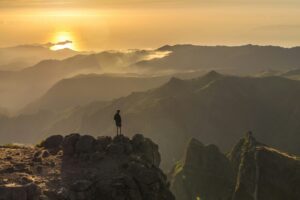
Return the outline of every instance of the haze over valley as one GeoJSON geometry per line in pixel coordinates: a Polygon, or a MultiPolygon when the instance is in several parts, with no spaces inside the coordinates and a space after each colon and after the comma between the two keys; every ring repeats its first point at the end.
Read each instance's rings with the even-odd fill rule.
{"type": "MultiPolygon", "coordinates": [[[[27,63],[34,62],[32,56],[43,55],[35,63],[28,66],[25,64],[19,69],[12,68],[0,71],[0,86],[2,93],[1,106],[9,112],[16,113],[28,104],[38,99],[60,80],[83,74],[107,74],[104,76],[145,77],[158,77],[155,79],[166,79],[175,76],[185,78],[190,78],[199,76],[212,70],[227,74],[233,74],[246,76],[251,75],[263,76],[268,72],[274,72],[270,75],[282,75],[291,78],[297,79],[298,57],[300,53],[299,48],[286,48],[271,46],[261,46],[249,45],[233,47],[217,46],[213,47],[205,46],[183,45],[165,46],[152,50],[109,51],[96,53],[82,52],[77,52],[67,49],[55,51],[47,50],[43,47],[29,46],[23,47],[6,48],[2,50],[3,54],[12,49],[18,49],[19,53],[11,56],[11,62],[6,63],[8,66],[14,64],[14,60],[20,60],[21,63],[27,63]],[[21,58],[19,55],[29,55],[21,58]],[[34,52],[30,57],[30,52],[34,52]]],[[[95,100],[111,100],[105,98],[95,100]]],[[[129,94],[129,92],[122,94],[129,94]]]]}
{"type": "Polygon", "coordinates": [[[0,200],[7,200],[176,200],[299,200],[300,175],[300,42],[299,38],[300,30],[300,3],[293,0],[230,1],[162,0],[62,0],[18,0],[14,1],[0,0],[0,200]]]}

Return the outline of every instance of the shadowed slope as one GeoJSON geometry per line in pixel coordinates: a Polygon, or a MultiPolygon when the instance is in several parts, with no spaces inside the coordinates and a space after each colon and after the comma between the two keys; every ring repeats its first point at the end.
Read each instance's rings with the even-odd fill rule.
{"type": "Polygon", "coordinates": [[[183,200],[188,200],[197,198],[208,200],[264,200],[268,199],[281,200],[287,199],[296,200],[300,198],[300,194],[297,188],[300,186],[300,162],[298,158],[272,148],[260,143],[251,135],[247,135],[238,142],[227,156],[219,152],[217,147],[213,145],[206,146],[194,139],[189,143],[184,160],[179,162],[174,168],[172,174],[172,190],[177,198],[183,200]]]}
{"type": "Polygon", "coordinates": [[[189,139],[193,137],[207,143],[217,144],[221,150],[228,150],[241,135],[241,133],[250,130],[255,131],[259,140],[263,142],[267,142],[274,147],[294,153],[300,152],[299,146],[297,142],[299,137],[298,133],[300,116],[300,82],[278,77],[255,78],[227,76],[212,72],[196,79],[188,80],[172,79],[161,87],[144,92],[136,92],[126,97],[121,98],[105,103],[94,103],[65,112],[59,114],[54,120],[45,122],[42,114],[30,117],[26,123],[21,119],[29,116],[18,117],[1,121],[0,131],[2,139],[6,139],[6,134],[10,134],[10,138],[20,138],[20,129],[24,138],[28,141],[47,134],[66,132],[85,132],[95,135],[100,135],[105,133],[116,134],[112,116],[116,109],[121,109],[124,122],[123,133],[137,133],[141,132],[150,137],[161,146],[162,154],[165,162],[164,166],[170,166],[178,160],[189,139]],[[30,124],[36,124],[36,119],[48,126],[36,129],[34,138],[30,124]]]}

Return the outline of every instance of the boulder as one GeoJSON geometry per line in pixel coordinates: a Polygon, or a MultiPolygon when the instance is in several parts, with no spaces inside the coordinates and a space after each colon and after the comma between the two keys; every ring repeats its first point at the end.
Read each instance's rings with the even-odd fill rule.
{"type": "Polygon", "coordinates": [[[62,146],[63,148],[63,154],[66,156],[70,156],[75,154],[76,150],[76,146],[78,139],[79,141],[80,135],[75,133],[74,133],[69,135],[68,135],[64,138],[62,146]]]}
{"type": "Polygon", "coordinates": [[[132,139],[132,143],[133,151],[143,159],[155,166],[158,167],[159,167],[161,161],[161,157],[159,153],[159,150],[158,145],[153,142],[149,139],[140,134],[136,134],[132,139]]]}
{"type": "Polygon", "coordinates": [[[95,148],[98,151],[105,151],[108,145],[112,143],[112,138],[108,136],[100,136],[102,137],[97,137],[95,148]]]}
{"type": "Polygon", "coordinates": [[[93,183],[91,181],[87,180],[76,180],[71,186],[69,190],[68,198],[71,200],[90,200],[95,199],[98,197],[94,196],[95,192],[92,190],[95,189],[91,186],[93,186],[93,183]]]}
{"type": "Polygon", "coordinates": [[[108,144],[107,151],[109,154],[120,155],[124,153],[125,153],[125,149],[124,145],[120,144],[113,143],[109,145],[108,144]]]}
{"type": "Polygon", "coordinates": [[[41,142],[40,146],[47,149],[56,149],[61,148],[62,142],[63,144],[64,137],[60,135],[54,135],[47,138],[47,139],[41,142]]]}
{"type": "Polygon", "coordinates": [[[50,156],[50,154],[47,150],[43,150],[45,151],[42,151],[41,156],[42,158],[46,158],[50,156]]]}
{"type": "Polygon", "coordinates": [[[77,192],[81,192],[89,190],[92,187],[93,183],[91,181],[87,180],[78,180],[74,182],[71,186],[71,190],[77,192]]]}
{"type": "Polygon", "coordinates": [[[40,190],[36,184],[32,183],[25,185],[16,185],[0,186],[0,199],[7,200],[38,200],[40,195],[40,190]]]}
{"type": "Polygon", "coordinates": [[[84,135],[80,137],[79,138],[76,144],[76,153],[80,154],[81,153],[92,153],[96,144],[96,139],[93,137],[88,135],[84,135]]]}

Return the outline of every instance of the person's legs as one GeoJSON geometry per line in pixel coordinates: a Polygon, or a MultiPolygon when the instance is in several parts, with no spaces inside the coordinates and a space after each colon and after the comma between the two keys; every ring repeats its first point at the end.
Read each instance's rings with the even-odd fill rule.
{"type": "Polygon", "coordinates": [[[119,129],[120,127],[120,135],[122,135],[122,130],[120,125],[119,129]]]}

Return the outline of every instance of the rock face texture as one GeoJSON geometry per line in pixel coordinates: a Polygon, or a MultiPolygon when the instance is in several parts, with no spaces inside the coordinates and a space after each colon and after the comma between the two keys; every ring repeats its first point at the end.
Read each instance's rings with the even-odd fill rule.
{"type": "Polygon", "coordinates": [[[149,139],[141,135],[136,135],[131,139],[123,136],[95,138],[87,135],[72,134],[65,137],[57,136],[52,136],[44,141],[36,147],[4,146],[0,147],[0,200],[112,200],[174,200],[175,198],[170,191],[166,176],[159,168],[160,162],[160,155],[158,151],[158,146],[149,139]]]}
{"type": "Polygon", "coordinates": [[[275,200],[296,200],[300,199],[300,162],[299,158],[284,153],[260,143],[256,141],[252,134],[248,134],[246,137],[241,139],[228,155],[221,154],[216,146],[212,145],[206,146],[193,138],[188,146],[185,158],[175,166],[171,174],[172,178],[171,188],[177,199],[184,200],[200,199],[203,200],[266,200],[270,199],[275,200]]]}
{"type": "Polygon", "coordinates": [[[265,200],[263,199],[282,200],[286,199],[295,200],[300,199],[300,161],[297,157],[286,154],[275,149],[262,144],[256,141],[255,138],[250,135],[241,140],[238,144],[232,151],[228,158],[231,160],[236,171],[236,181],[235,190],[232,200],[265,200]]]}

